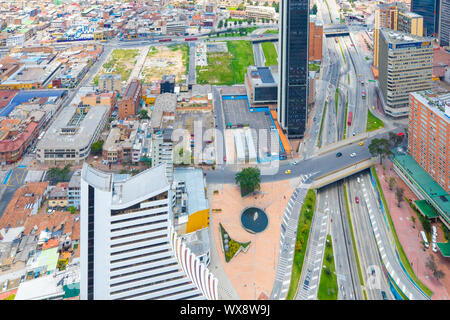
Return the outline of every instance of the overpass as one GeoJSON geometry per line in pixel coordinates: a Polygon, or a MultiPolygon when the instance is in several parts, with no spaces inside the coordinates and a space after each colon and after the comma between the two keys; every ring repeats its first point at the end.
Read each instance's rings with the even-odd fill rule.
{"type": "Polygon", "coordinates": [[[272,42],[277,42],[279,38],[278,39],[278,35],[266,35],[268,36],[259,37],[255,39],[251,38],[252,43],[272,42]]]}
{"type": "Polygon", "coordinates": [[[342,24],[340,25],[328,24],[323,27],[323,32],[326,37],[346,36],[350,35],[349,34],[349,30],[347,26],[342,24]]]}

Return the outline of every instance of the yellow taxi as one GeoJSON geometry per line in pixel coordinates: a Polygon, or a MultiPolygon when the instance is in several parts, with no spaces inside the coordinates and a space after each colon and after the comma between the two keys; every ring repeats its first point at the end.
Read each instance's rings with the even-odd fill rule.
{"type": "Polygon", "coordinates": [[[364,141],[362,141],[358,144],[361,146],[365,145],[364,144],[364,141]]]}
{"type": "Polygon", "coordinates": [[[285,174],[291,174],[291,169],[290,171],[289,169],[285,171],[285,174]]]}

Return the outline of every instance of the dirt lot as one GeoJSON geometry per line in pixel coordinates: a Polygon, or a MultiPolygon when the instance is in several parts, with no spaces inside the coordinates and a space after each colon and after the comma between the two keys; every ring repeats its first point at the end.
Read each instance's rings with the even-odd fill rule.
{"type": "Polygon", "coordinates": [[[159,46],[150,48],[139,78],[143,80],[145,84],[154,81],[161,80],[163,75],[176,74],[176,81],[180,81],[182,75],[185,75],[187,71],[188,47],[185,45],[179,45],[177,46],[159,46]]]}

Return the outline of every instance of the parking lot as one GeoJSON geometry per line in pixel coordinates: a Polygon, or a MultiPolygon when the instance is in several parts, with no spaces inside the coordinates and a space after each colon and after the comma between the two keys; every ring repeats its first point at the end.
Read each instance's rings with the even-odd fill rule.
{"type": "Polygon", "coordinates": [[[242,125],[246,126],[247,124],[250,128],[257,129],[270,129],[272,125],[272,120],[271,120],[269,112],[250,112],[247,99],[227,99],[222,98],[222,104],[224,109],[225,121],[225,125],[237,126],[242,125]]]}

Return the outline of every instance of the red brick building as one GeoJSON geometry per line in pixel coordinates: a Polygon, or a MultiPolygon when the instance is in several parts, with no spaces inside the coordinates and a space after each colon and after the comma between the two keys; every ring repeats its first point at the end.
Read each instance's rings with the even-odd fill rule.
{"type": "Polygon", "coordinates": [[[322,53],[323,31],[323,24],[311,18],[309,24],[309,61],[322,61],[322,53]]]}
{"type": "Polygon", "coordinates": [[[7,134],[0,142],[0,163],[10,164],[17,161],[21,158],[23,154],[26,149],[37,136],[39,132],[39,124],[33,121],[29,121],[23,128],[11,129],[7,134]]]}
{"type": "Polygon", "coordinates": [[[450,94],[440,95],[419,92],[410,93],[409,107],[410,105],[408,131],[408,151],[417,163],[445,190],[450,193],[450,94]]]}
{"type": "Polygon", "coordinates": [[[126,89],[122,99],[119,104],[118,117],[120,119],[135,118],[141,102],[142,96],[142,85],[140,81],[134,78],[129,84],[126,89]]]}

